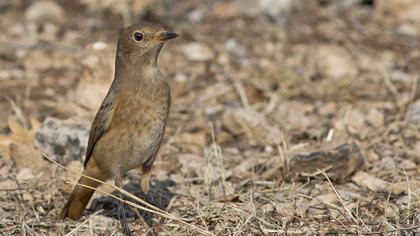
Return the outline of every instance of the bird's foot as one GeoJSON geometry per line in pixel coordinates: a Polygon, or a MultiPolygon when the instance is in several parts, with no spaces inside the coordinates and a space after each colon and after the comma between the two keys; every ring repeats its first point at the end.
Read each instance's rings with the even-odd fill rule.
{"type": "MultiPolygon", "coordinates": [[[[122,227],[124,235],[127,236],[131,236],[131,231],[128,224],[127,219],[127,218],[123,202],[121,201],[119,201],[118,210],[118,214],[120,223],[122,227]]],[[[124,199],[122,194],[120,194],[120,198],[123,199],[124,199]]]]}

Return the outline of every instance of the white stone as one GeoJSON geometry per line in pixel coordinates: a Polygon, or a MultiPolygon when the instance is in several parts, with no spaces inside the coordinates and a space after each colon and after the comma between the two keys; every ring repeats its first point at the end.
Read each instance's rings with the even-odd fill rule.
{"type": "Polygon", "coordinates": [[[203,62],[208,61],[214,58],[214,53],[210,48],[205,45],[200,43],[194,42],[195,43],[190,43],[185,45],[181,48],[182,52],[189,60],[203,62]]]}
{"type": "Polygon", "coordinates": [[[22,181],[29,180],[33,179],[34,177],[32,173],[32,170],[28,168],[24,168],[20,170],[16,176],[16,178],[18,181],[22,181]]]}

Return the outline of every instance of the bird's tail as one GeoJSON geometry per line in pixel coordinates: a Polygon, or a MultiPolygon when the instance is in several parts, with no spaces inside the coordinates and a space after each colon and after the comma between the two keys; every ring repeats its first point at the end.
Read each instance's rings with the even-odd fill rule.
{"type": "MultiPolygon", "coordinates": [[[[59,216],[63,219],[67,217],[72,218],[70,219],[76,220],[80,218],[95,190],[80,185],[76,185],[67,202],[63,208],[59,216]]],[[[99,187],[100,183],[91,179],[82,176],[79,180],[78,184],[89,186],[93,188],[99,187]]]]}

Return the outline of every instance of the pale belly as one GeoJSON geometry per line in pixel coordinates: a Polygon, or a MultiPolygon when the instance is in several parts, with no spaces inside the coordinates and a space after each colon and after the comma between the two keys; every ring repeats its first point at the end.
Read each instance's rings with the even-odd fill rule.
{"type": "Polygon", "coordinates": [[[150,124],[146,127],[137,127],[133,124],[123,124],[118,127],[114,127],[99,140],[94,150],[93,156],[102,169],[108,171],[114,176],[119,173],[124,173],[130,170],[142,167],[144,165],[148,165],[152,164],[161,144],[165,128],[165,123],[162,121],[155,121],[154,124],[150,124]]]}

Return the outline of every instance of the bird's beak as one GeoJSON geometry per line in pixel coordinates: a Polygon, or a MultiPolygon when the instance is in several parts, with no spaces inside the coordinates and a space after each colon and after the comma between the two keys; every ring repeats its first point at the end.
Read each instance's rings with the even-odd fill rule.
{"type": "Polygon", "coordinates": [[[163,33],[159,33],[157,37],[157,40],[160,41],[164,41],[175,38],[179,36],[179,34],[170,32],[161,32],[163,33]]]}

